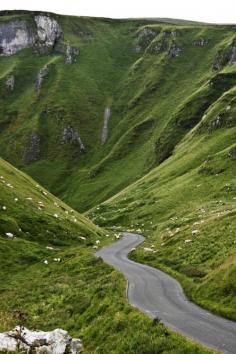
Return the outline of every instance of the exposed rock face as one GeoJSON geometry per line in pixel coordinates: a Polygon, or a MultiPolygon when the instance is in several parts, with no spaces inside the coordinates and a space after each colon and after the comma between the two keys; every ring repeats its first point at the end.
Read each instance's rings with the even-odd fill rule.
{"type": "Polygon", "coordinates": [[[25,21],[22,20],[18,20],[0,23],[0,55],[8,56],[12,55],[25,48],[36,46],[41,50],[44,49],[49,49],[53,48],[57,40],[61,34],[61,30],[59,25],[57,21],[51,17],[46,15],[39,15],[34,18],[36,25],[36,30],[25,21]]]}
{"type": "Polygon", "coordinates": [[[51,48],[55,45],[57,40],[60,36],[61,34],[61,30],[59,25],[57,21],[54,19],[48,16],[44,15],[37,15],[39,16],[35,16],[35,20],[37,27],[37,44],[41,47],[47,47],[51,48]]]}
{"type": "Polygon", "coordinates": [[[40,136],[36,133],[32,133],[30,136],[29,141],[25,149],[23,156],[23,161],[25,164],[29,164],[33,162],[38,160],[40,153],[40,136]]]}
{"type": "Polygon", "coordinates": [[[77,354],[82,352],[83,348],[81,340],[77,339],[72,339],[66,331],[61,329],[56,329],[50,332],[36,331],[31,331],[26,328],[22,326],[18,326],[12,331],[4,333],[0,333],[0,352],[14,352],[33,353],[37,354],[41,353],[54,354],[77,354]]]}
{"type": "Polygon", "coordinates": [[[213,70],[221,70],[224,66],[228,64],[234,64],[232,63],[236,62],[236,38],[234,38],[230,46],[224,49],[219,51],[214,59],[212,66],[213,70]]]}
{"type": "Polygon", "coordinates": [[[39,92],[41,88],[44,78],[48,75],[49,69],[46,65],[44,68],[40,69],[40,70],[37,75],[36,84],[36,90],[39,92]]]}
{"type": "Polygon", "coordinates": [[[138,47],[138,52],[142,51],[141,50],[146,48],[151,42],[157,34],[157,32],[150,28],[146,27],[142,29],[138,32],[138,37],[136,41],[136,47],[135,45],[136,51],[138,47]]]}
{"type": "Polygon", "coordinates": [[[228,157],[232,159],[236,159],[236,147],[232,147],[228,152],[228,157]]]}
{"type": "Polygon", "coordinates": [[[175,58],[180,56],[181,49],[178,47],[176,43],[172,43],[172,44],[169,49],[169,53],[168,53],[171,58],[175,58]]]}
{"type": "Polygon", "coordinates": [[[79,53],[79,49],[77,48],[72,47],[68,45],[66,46],[65,57],[65,63],[67,64],[71,64],[75,62],[76,62],[76,57],[77,57],[79,53]]]}
{"type": "Polygon", "coordinates": [[[25,21],[16,20],[18,21],[13,21],[0,23],[0,55],[10,56],[14,54],[20,50],[28,47],[33,45],[35,41],[35,35],[25,21]]]}
{"type": "Polygon", "coordinates": [[[5,82],[5,83],[7,90],[12,91],[14,90],[15,84],[15,79],[14,75],[9,75],[11,76],[8,76],[5,82]]]}
{"type": "Polygon", "coordinates": [[[199,39],[197,39],[193,41],[193,45],[195,46],[199,46],[202,47],[208,45],[209,41],[207,39],[201,38],[199,39]]]}
{"type": "Polygon", "coordinates": [[[101,144],[104,145],[107,139],[108,135],[108,125],[111,113],[111,111],[110,107],[106,107],[104,113],[103,123],[103,127],[101,137],[101,144]]]}
{"type": "Polygon", "coordinates": [[[64,143],[71,143],[79,145],[81,151],[85,151],[85,147],[77,131],[75,130],[70,126],[67,127],[63,129],[63,135],[62,139],[64,143]]]}

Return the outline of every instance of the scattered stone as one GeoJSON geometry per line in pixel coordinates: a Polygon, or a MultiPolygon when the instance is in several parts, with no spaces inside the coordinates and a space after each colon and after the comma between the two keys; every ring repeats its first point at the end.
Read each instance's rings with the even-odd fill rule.
{"type": "Polygon", "coordinates": [[[56,329],[50,332],[36,331],[32,331],[22,326],[18,326],[12,331],[6,332],[4,333],[0,333],[0,352],[10,352],[14,353],[23,352],[31,353],[35,352],[37,354],[43,353],[52,354],[78,354],[82,352],[83,348],[82,342],[78,339],[74,339],[69,335],[67,331],[60,329],[56,329]]]}
{"type": "Polygon", "coordinates": [[[76,59],[79,54],[79,49],[77,48],[72,47],[69,45],[66,46],[65,57],[65,63],[67,64],[71,64],[76,62],[76,59]]]}
{"type": "Polygon", "coordinates": [[[76,131],[70,126],[69,126],[65,128],[64,127],[62,141],[65,143],[69,143],[78,144],[80,147],[80,151],[85,151],[85,147],[77,131],[76,131]]]}
{"type": "Polygon", "coordinates": [[[169,52],[168,53],[171,58],[175,58],[180,56],[180,52],[182,51],[180,47],[178,47],[176,43],[172,43],[172,44],[169,49],[169,52]]]}
{"type": "Polygon", "coordinates": [[[199,46],[202,47],[208,45],[209,41],[207,39],[201,38],[200,39],[196,39],[193,41],[193,45],[195,46],[199,46]]]}
{"type": "Polygon", "coordinates": [[[6,80],[5,83],[5,85],[8,91],[13,91],[15,86],[15,79],[14,75],[9,75],[6,80]]]}
{"type": "Polygon", "coordinates": [[[37,75],[36,82],[36,89],[39,94],[41,87],[44,80],[47,76],[49,72],[49,70],[48,66],[46,66],[39,70],[39,71],[37,75]]]}
{"type": "Polygon", "coordinates": [[[236,147],[231,148],[228,152],[228,157],[231,159],[236,159],[236,147]]]}

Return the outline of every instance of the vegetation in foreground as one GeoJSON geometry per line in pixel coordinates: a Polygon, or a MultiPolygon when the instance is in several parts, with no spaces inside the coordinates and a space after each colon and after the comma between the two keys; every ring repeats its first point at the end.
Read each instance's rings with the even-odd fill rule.
{"type": "Polygon", "coordinates": [[[82,216],[53,196],[29,177],[17,170],[1,159],[0,164],[1,186],[0,190],[1,216],[0,243],[0,278],[1,288],[0,331],[6,331],[13,327],[20,322],[32,329],[51,330],[59,327],[68,330],[70,334],[79,337],[83,340],[85,349],[84,353],[140,353],[209,353],[211,352],[186,340],[182,337],[168,330],[159,323],[155,323],[128,304],[125,297],[125,281],[123,277],[94,256],[95,248],[98,240],[104,245],[112,236],[105,237],[104,232],[82,216]]]}

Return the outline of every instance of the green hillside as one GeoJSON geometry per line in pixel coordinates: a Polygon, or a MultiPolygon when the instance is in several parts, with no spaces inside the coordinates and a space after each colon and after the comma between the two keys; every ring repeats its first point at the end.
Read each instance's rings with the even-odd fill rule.
{"type": "MultiPolygon", "coordinates": [[[[25,171],[54,193],[78,210],[84,211],[107,199],[148,172],[172,153],[175,146],[188,131],[199,122],[205,111],[227,91],[234,86],[234,70],[232,66],[228,73],[212,69],[215,61],[223,68],[227,62],[227,55],[235,34],[234,28],[229,26],[209,26],[198,24],[167,24],[155,21],[150,24],[144,20],[129,21],[85,18],[54,16],[62,28],[62,35],[58,47],[68,44],[80,50],[75,63],[67,65],[63,56],[56,47],[53,52],[37,54],[33,48],[24,49],[11,57],[0,57],[0,100],[2,108],[0,114],[0,146],[2,156],[25,171]],[[108,138],[105,144],[101,145],[101,136],[104,109],[111,106],[111,116],[108,129],[108,138]],[[66,131],[71,128],[80,136],[85,149],[81,149],[77,141],[63,138],[66,131]],[[47,71],[39,91],[36,88],[37,73],[47,65],[47,71]],[[14,75],[16,85],[12,91],[6,88],[5,81],[9,75],[14,75]]],[[[32,14],[19,13],[16,18],[32,21],[32,14]]]]}
{"type": "Polygon", "coordinates": [[[102,245],[114,240],[113,232],[130,230],[146,235],[146,242],[131,254],[132,259],[160,268],[176,277],[182,284],[189,298],[207,308],[236,321],[236,179],[236,31],[233,25],[212,25],[166,19],[143,19],[117,20],[98,18],[72,17],[21,11],[0,13],[0,154],[4,160],[0,160],[0,221],[1,283],[5,285],[0,289],[4,305],[0,311],[0,332],[15,324],[14,311],[20,307],[26,314],[26,325],[48,329],[61,326],[83,339],[87,353],[206,353],[202,349],[154,323],[126,304],[124,295],[125,283],[123,277],[94,257],[96,241],[100,240],[102,245]],[[10,37],[17,27],[26,32],[24,48],[18,50],[10,37]],[[49,18],[52,24],[50,35],[42,36],[37,21],[44,27],[44,20],[39,16],[49,18]],[[1,39],[5,34],[8,47],[1,39]],[[23,172],[16,170],[6,160],[23,172]]]}
{"type": "Polygon", "coordinates": [[[211,353],[206,350],[169,331],[161,325],[156,325],[138,311],[129,306],[124,296],[125,282],[124,278],[97,258],[94,257],[94,247],[98,247],[96,241],[100,240],[102,245],[107,240],[103,231],[38,185],[33,180],[4,161],[0,160],[0,290],[1,298],[0,321],[0,332],[9,330],[17,324],[22,323],[31,328],[46,330],[52,330],[59,327],[68,330],[71,334],[83,339],[84,347],[84,353],[148,353],[155,352],[157,347],[167,352],[184,353],[211,353]]]}

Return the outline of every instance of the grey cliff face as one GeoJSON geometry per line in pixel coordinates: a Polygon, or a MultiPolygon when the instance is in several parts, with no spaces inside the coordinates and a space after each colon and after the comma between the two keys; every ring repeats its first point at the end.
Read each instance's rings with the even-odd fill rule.
{"type": "Polygon", "coordinates": [[[46,65],[44,68],[40,69],[40,70],[37,75],[36,84],[36,89],[38,93],[40,90],[45,77],[48,75],[49,69],[46,65]]]}
{"type": "Polygon", "coordinates": [[[36,46],[39,50],[48,49],[52,49],[57,41],[61,34],[61,30],[59,25],[57,21],[51,17],[46,15],[39,15],[34,18],[36,29],[29,25],[26,21],[22,20],[18,20],[0,23],[0,55],[5,56],[9,56],[14,54],[21,50],[26,48],[36,46]]]}
{"type": "Polygon", "coordinates": [[[16,20],[18,21],[13,21],[0,23],[0,55],[8,56],[12,55],[16,53],[20,50],[28,47],[33,45],[35,41],[35,35],[25,21],[20,21],[16,20]]]}
{"type": "Polygon", "coordinates": [[[80,150],[83,151],[85,151],[85,147],[83,143],[81,138],[76,130],[75,130],[70,126],[69,126],[65,128],[64,127],[62,139],[63,143],[70,143],[75,144],[80,146],[80,150]]]}
{"type": "Polygon", "coordinates": [[[66,46],[65,55],[65,63],[67,64],[71,64],[75,62],[76,62],[76,57],[77,57],[79,53],[79,49],[77,48],[72,47],[69,45],[66,46]]]}
{"type": "Polygon", "coordinates": [[[37,45],[40,47],[53,48],[56,43],[57,39],[59,38],[61,34],[61,30],[59,25],[57,21],[54,19],[48,16],[44,15],[37,15],[39,16],[35,16],[35,20],[37,27],[37,45]]]}

